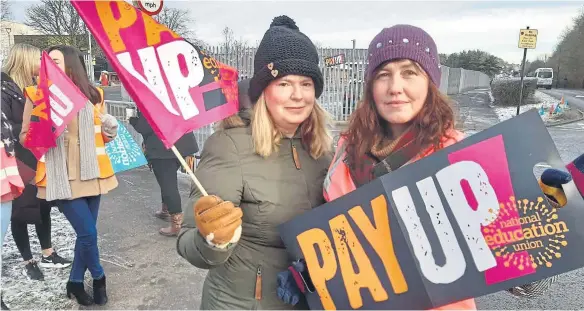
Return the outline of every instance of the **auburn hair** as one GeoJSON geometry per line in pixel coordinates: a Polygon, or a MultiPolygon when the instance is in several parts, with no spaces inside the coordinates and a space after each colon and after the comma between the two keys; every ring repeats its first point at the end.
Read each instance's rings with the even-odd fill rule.
{"type": "MultiPolygon", "coordinates": [[[[386,121],[378,113],[373,97],[373,88],[374,78],[370,78],[366,83],[364,98],[359,102],[358,106],[350,117],[348,129],[340,135],[346,140],[347,153],[352,162],[353,161],[360,158],[371,150],[375,143],[381,141],[384,136],[391,135],[391,131],[386,121]]],[[[450,138],[449,131],[455,128],[455,118],[451,103],[447,96],[443,94],[433,82],[429,80],[429,89],[425,104],[412,122],[412,129],[417,131],[416,141],[426,148],[431,146],[437,149],[442,148],[441,141],[445,138],[450,138]]],[[[383,66],[379,66],[378,69],[370,76],[375,77],[377,73],[383,66]]]]}

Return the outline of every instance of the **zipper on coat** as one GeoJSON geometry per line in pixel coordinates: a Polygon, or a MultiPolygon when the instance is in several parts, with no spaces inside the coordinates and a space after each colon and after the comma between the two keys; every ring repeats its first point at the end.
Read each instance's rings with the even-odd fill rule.
{"type": "Polygon", "coordinates": [[[292,154],[295,166],[299,171],[301,168],[301,166],[299,158],[296,147],[292,141],[291,142],[292,150],[292,154]]]}
{"type": "Polygon", "coordinates": [[[262,277],[261,266],[258,266],[256,275],[255,294],[255,299],[257,300],[261,300],[262,298],[262,277]]]}

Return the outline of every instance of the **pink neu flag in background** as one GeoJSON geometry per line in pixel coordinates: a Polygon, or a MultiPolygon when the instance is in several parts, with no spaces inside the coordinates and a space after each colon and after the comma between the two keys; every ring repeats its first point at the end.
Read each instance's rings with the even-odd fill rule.
{"type": "Polygon", "coordinates": [[[31,95],[28,91],[26,95],[32,102],[34,106],[31,114],[30,127],[25,137],[24,146],[31,150],[38,160],[51,148],[56,146],[56,138],[61,135],[69,123],[86,104],[88,100],[69,78],[53,61],[46,52],[43,52],[41,62],[38,84],[36,91],[31,95]]]}
{"type": "Polygon", "coordinates": [[[124,86],[165,146],[169,148],[186,133],[222,119],[236,113],[239,108],[237,92],[237,71],[219,62],[196,46],[186,41],[167,27],[158,23],[151,17],[124,1],[72,1],[73,5],[92,33],[110,61],[124,86]]]}

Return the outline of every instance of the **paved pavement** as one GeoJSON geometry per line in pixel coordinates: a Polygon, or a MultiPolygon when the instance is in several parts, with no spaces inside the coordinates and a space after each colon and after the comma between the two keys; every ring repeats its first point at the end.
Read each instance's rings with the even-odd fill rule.
{"type": "MultiPolygon", "coordinates": [[[[107,309],[198,309],[203,280],[206,272],[193,267],[177,255],[174,248],[174,240],[160,236],[156,231],[164,222],[150,216],[159,207],[160,197],[158,187],[151,172],[146,169],[139,169],[119,175],[120,187],[110,195],[105,196],[99,224],[101,246],[102,254],[116,256],[122,261],[133,262],[133,267],[121,267],[105,262],[104,266],[109,275],[109,285],[111,300],[107,309]]],[[[581,283],[584,278],[584,269],[566,274],[544,297],[536,299],[518,299],[504,292],[477,298],[479,309],[574,309],[584,307],[584,288],[581,283]]],[[[457,108],[462,128],[468,134],[483,130],[499,122],[497,116],[489,106],[488,94],[478,91],[452,97],[458,102],[457,108]]],[[[580,122],[548,129],[563,159],[567,161],[584,152],[584,122],[580,122]]],[[[181,175],[181,192],[186,199],[189,180],[187,176],[181,175]]]]}
{"type": "MultiPolygon", "coordinates": [[[[102,259],[107,259],[103,264],[108,276],[108,291],[110,300],[106,309],[118,310],[125,309],[144,310],[175,309],[199,309],[202,286],[206,271],[195,268],[177,254],[175,247],[176,238],[167,238],[158,234],[158,229],[168,224],[152,215],[160,206],[161,199],[159,189],[154,176],[146,167],[117,175],[120,186],[110,194],[105,196],[100,211],[98,229],[100,233],[100,247],[102,259]]],[[[184,202],[188,196],[190,181],[187,176],[179,173],[179,188],[184,202]]]]}
{"type": "Polygon", "coordinates": [[[470,91],[466,93],[450,96],[455,102],[455,113],[458,117],[457,128],[461,129],[468,136],[486,129],[499,122],[498,116],[490,105],[490,98],[487,92],[478,90],[480,91],[470,91]]]}
{"type": "MultiPolygon", "coordinates": [[[[117,175],[120,186],[103,198],[98,223],[100,249],[102,262],[108,278],[108,293],[111,300],[104,309],[132,309],[136,310],[155,309],[198,309],[201,297],[201,291],[206,271],[195,268],[178,256],[175,250],[175,239],[163,237],[156,231],[167,223],[152,216],[153,212],[160,207],[160,193],[153,174],[146,167],[117,175]]],[[[584,304],[584,269],[565,274],[556,285],[543,297],[536,299],[519,299],[503,292],[477,298],[479,309],[580,309],[584,304]]],[[[457,108],[461,125],[467,134],[483,130],[498,122],[497,117],[488,105],[489,101],[488,95],[483,92],[471,92],[466,94],[454,96],[458,103],[457,108]]],[[[580,122],[548,129],[563,159],[567,161],[584,152],[584,122],[580,122]]],[[[57,277],[61,280],[59,289],[49,298],[53,308],[78,308],[77,304],[64,302],[64,285],[65,279],[64,272],[57,277]]],[[[179,186],[183,201],[188,197],[189,177],[179,173],[179,186]]],[[[109,99],[115,99],[116,94],[115,89],[105,90],[109,99]]],[[[18,299],[12,296],[10,302],[16,303],[18,299]]],[[[23,304],[22,308],[36,308],[23,304]]],[[[55,240],[64,239],[56,235],[55,240]]],[[[60,213],[55,217],[63,217],[60,213]]]]}
{"type": "MultiPolygon", "coordinates": [[[[198,308],[205,271],[192,267],[176,254],[173,240],[159,236],[156,230],[163,222],[152,217],[151,213],[159,207],[160,195],[152,173],[144,169],[124,173],[119,176],[120,187],[105,198],[99,224],[102,253],[115,255],[124,260],[133,262],[135,266],[123,268],[107,263],[103,263],[110,276],[108,285],[111,293],[111,302],[108,309],[194,309],[198,308]]],[[[566,274],[544,297],[536,299],[519,299],[503,292],[477,298],[479,309],[574,309],[584,307],[584,288],[581,283],[584,278],[584,269],[566,274]]],[[[478,91],[452,97],[458,102],[457,108],[462,128],[469,134],[483,130],[500,121],[489,105],[489,96],[484,92],[478,91]]],[[[549,129],[563,159],[567,161],[584,152],[584,121],[549,129]]],[[[181,174],[183,199],[187,197],[188,178],[181,174]]]]}

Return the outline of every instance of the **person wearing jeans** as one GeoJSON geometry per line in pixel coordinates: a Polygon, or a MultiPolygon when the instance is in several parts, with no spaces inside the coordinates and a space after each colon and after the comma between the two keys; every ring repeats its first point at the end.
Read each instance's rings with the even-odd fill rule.
{"type": "MultiPolygon", "coordinates": [[[[9,225],[12,212],[12,200],[7,202],[1,202],[0,213],[0,220],[1,224],[0,233],[0,247],[2,247],[4,240],[5,234],[7,230],[9,225]]],[[[4,303],[3,298],[0,298],[1,308],[3,310],[8,310],[7,306],[4,303]]],[[[0,275],[2,270],[2,252],[0,252],[0,275]]]]}
{"type": "Polygon", "coordinates": [[[74,258],[79,259],[74,261],[71,269],[70,277],[70,281],[82,283],[84,280],[85,271],[88,269],[93,277],[99,279],[105,275],[104,270],[99,261],[99,252],[97,242],[97,228],[96,226],[101,196],[97,196],[85,197],[72,200],[61,200],[56,202],[59,209],[65,216],[71,224],[77,235],[74,258]]]}
{"type": "MultiPolygon", "coordinates": [[[[5,234],[6,234],[9,225],[12,212],[12,201],[7,201],[9,202],[1,202],[0,217],[1,226],[0,237],[0,243],[3,243],[5,234]]],[[[2,258],[0,256],[0,270],[1,268],[1,260],[2,258]]]]}
{"type": "MultiPolygon", "coordinates": [[[[103,91],[93,86],[89,81],[81,53],[74,46],[53,46],[47,50],[48,55],[59,68],[66,74],[88,100],[83,107],[69,123],[65,131],[56,139],[56,146],[45,152],[44,161],[38,161],[35,179],[38,191],[37,196],[50,202],[55,201],[57,206],[71,224],[77,235],[73,265],[66,288],[68,297],[76,299],[79,304],[87,306],[92,304],[105,305],[108,300],[106,289],[106,277],[99,260],[96,221],[101,196],[116,188],[118,184],[111,162],[105,150],[105,144],[117,136],[117,120],[106,112],[106,107],[103,101],[103,91]],[[86,268],[90,271],[93,279],[93,297],[85,291],[83,277],[86,268]]],[[[25,92],[27,96],[20,139],[22,144],[26,140],[29,129],[33,103],[42,100],[42,94],[36,92],[36,88],[30,86],[25,92]]]]}

